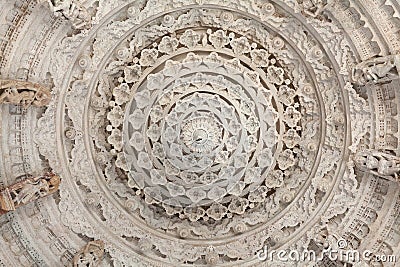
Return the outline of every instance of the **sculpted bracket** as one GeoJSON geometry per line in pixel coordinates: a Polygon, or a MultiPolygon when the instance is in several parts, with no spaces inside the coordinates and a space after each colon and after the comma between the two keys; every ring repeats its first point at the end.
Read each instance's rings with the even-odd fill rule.
{"type": "Polygon", "coordinates": [[[21,105],[25,108],[30,106],[41,107],[48,105],[51,100],[51,94],[49,89],[39,84],[26,81],[14,80],[4,79],[0,79],[0,104],[6,104],[21,105]]]}
{"type": "Polygon", "coordinates": [[[0,191],[0,214],[6,213],[10,211],[13,211],[19,207],[25,205],[38,199],[49,195],[54,193],[58,190],[60,182],[60,177],[52,173],[47,173],[45,175],[27,179],[17,183],[9,186],[5,188],[0,191]]]}

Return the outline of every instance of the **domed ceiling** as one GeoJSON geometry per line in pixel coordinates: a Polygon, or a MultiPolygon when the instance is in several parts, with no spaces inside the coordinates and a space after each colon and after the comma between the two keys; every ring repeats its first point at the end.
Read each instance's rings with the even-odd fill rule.
{"type": "Polygon", "coordinates": [[[0,266],[399,266],[400,256],[400,158],[398,125],[400,102],[400,3],[395,0],[138,0],[0,0],[0,116],[1,120],[0,149],[0,266]],[[320,256],[315,259],[295,257],[311,251],[320,256]],[[359,254],[359,259],[342,255],[350,252],[359,254]]]}

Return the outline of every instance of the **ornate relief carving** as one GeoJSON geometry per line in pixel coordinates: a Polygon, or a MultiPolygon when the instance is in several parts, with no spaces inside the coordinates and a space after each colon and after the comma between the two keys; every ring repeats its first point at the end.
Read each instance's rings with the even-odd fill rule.
{"type": "MultiPolygon", "coordinates": [[[[95,120],[89,123],[96,149],[95,154],[87,153],[80,136],[74,135],[72,143],[71,166],[76,179],[95,195],[101,194],[90,179],[92,171],[86,159],[93,158],[105,174],[97,178],[100,184],[105,178],[109,184],[108,189],[130,213],[120,213],[106,197],[95,197],[101,208],[100,212],[107,222],[114,225],[110,253],[124,259],[123,251],[117,252],[118,240],[115,236],[125,236],[143,240],[143,232],[128,222],[133,214],[141,214],[135,219],[140,225],[145,222],[157,231],[181,238],[196,238],[199,247],[184,247],[172,238],[161,238],[151,235],[151,241],[159,246],[145,246],[138,240],[138,246],[146,248],[146,255],[156,261],[160,252],[176,263],[189,260],[194,263],[222,263],[246,258],[257,251],[269,237],[264,229],[250,236],[247,231],[267,222],[296,200],[285,216],[274,225],[278,230],[287,227],[300,228],[296,222],[305,220],[305,214],[311,215],[318,204],[312,200],[318,187],[310,186],[304,199],[295,200],[313,167],[313,160],[318,150],[321,126],[320,105],[325,105],[331,132],[342,131],[344,120],[339,87],[331,73],[324,73],[330,63],[321,57],[321,51],[301,27],[287,19],[274,18],[273,12],[263,14],[263,20],[270,18],[273,24],[290,29],[295,36],[296,48],[288,46],[283,38],[259,23],[233,12],[220,15],[218,11],[199,9],[163,15],[160,20],[138,29],[119,44],[119,39],[139,18],[128,19],[121,24],[110,24],[106,30],[99,32],[93,47],[87,49],[93,56],[91,68],[95,68],[101,58],[108,58],[105,68],[99,76],[92,77],[91,69],[78,69],[86,80],[71,80],[71,90],[67,95],[68,117],[72,120],[67,129],[75,128],[77,133],[83,131],[81,117],[85,109],[81,101],[74,101],[74,96],[91,96],[89,116],[95,120]],[[226,245],[209,248],[201,239],[218,236],[222,238],[235,237],[239,232],[241,236],[226,245]],[[315,74],[309,75],[297,60],[295,50],[305,53],[304,57],[314,68],[315,74]],[[112,46],[102,38],[116,32],[114,50],[109,52],[112,46]],[[96,90],[85,90],[90,78],[98,81],[96,90]],[[324,85],[318,89],[308,77],[314,77],[324,85]],[[322,102],[315,97],[317,89],[324,92],[322,102]],[[330,90],[336,91],[337,98],[330,97],[330,90]],[[250,27],[254,32],[253,37],[246,34],[250,27]],[[197,29],[185,29],[191,25],[197,25],[197,29]],[[316,55],[308,53],[310,45],[316,55]],[[120,215],[117,221],[114,215],[117,211],[120,215]],[[246,249],[239,249],[245,241],[246,249]]],[[[338,164],[339,147],[344,146],[344,139],[337,138],[329,141],[337,147],[322,149],[322,155],[333,159],[317,169],[318,177],[325,180],[325,192],[331,182],[328,177],[332,175],[338,164]]],[[[70,217],[80,216],[65,198],[60,204],[70,217]]],[[[69,219],[65,222],[80,232],[93,232],[69,219]]],[[[157,10],[149,5],[139,16],[149,15],[157,10]]],[[[245,5],[241,9],[263,12],[245,5]]],[[[281,9],[279,16],[287,16],[281,9]]]]}
{"type": "MultiPolygon", "coordinates": [[[[335,241],[341,236],[348,237],[354,247],[371,234],[370,224],[376,223],[383,200],[381,195],[371,196],[372,202],[363,210],[364,219],[351,220],[366,179],[361,179],[351,163],[345,168],[349,148],[353,152],[362,147],[369,147],[369,134],[373,129],[372,116],[365,95],[351,86],[357,77],[368,78],[374,84],[378,84],[394,70],[384,73],[377,62],[364,65],[372,68],[370,76],[355,68],[354,77],[348,71],[357,57],[342,28],[329,18],[338,9],[337,16],[357,30],[354,36],[361,36],[367,28],[357,25],[349,14],[354,10],[339,1],[286,1],[282,2],[199,0],[139,1],[127,6],[125,1],[99,1],[99,11],[94,19],[98,27],[66,37],[53,47],[49,70],[55,85],[55,96],[37,124],[35,142],[54,170],[69,178],[62,183],[58,208],[62,224],[81,236],[107,241],[107,251],[114,265],[139,266],[179,265],[183,263],[197,265],[260,265],[253,257],[262,247],[303,249],[314,240],[321,247],[327,237],[335,241]],[[345,220],[350,221],[348,231],[340,227],[345,220]],[[323,225],[322,229],[313,229],[312,221],[323,225]]],[[[84,14],[70,12],[73,1],[52,2],[54,12],[71,18],[81,30],[92,23],[84,14]]],[[[83,249],[75,265],[96,264],[104,249],[103,244],[94,244],[83,249]]],[[[370,40],[359,43],[366,55],[377,53],[370,40]]]]}

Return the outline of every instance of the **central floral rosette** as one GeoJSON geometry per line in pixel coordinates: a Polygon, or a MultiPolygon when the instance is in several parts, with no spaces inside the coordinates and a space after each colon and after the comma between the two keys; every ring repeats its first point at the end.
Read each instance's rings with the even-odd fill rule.
{"type": "MultiPolygon", "coordinates": [[[[123,46],[115,53],[117,60],[109,64],[106,70],[112,82],[113,99],[110,103],[111,109],[107,116],[109,120],[107,141],[113,146],[112,152],[116,155],[116,165],[126,176],[126,189],[134,192],[134,202],[140,201],[141,216],[147,217],[162,216],[169,219],[176,218],[186,227],[194,223],[200,223],[209,230],[207,235],[218,230],[233,217],[241,221],[240,216],[246,213],[256,217],[250,224],[266,221],[293,200],[310,170],[312,162],[305,160],[315,154],[319,117],[308,110],[317,108],[312,86],[303,78],[293,80],[293,71],[301,73],[301,77],[307,77],[302,69],[293,69],[292,59],[278,60],[279,55],[287,55],[282,38],[271,37],[262,43],[251,42],[247,37],[223,30],[198,30],[188,29],[176,35],[163,36],[136,54],[123,46]],[[219,224],[214,230],[207,225],[211,222],[219,224]],[[308,141],[303,137],[302,131],[309,132],[308,141]]],[[[136,42],[134,38],[129,43],[131,47],[136,42]]]]}
{"type": "Polygon", "coordinates": [[[148,75],[147,82],[139,86],[126,116],[127,126],[124,131],[125,144],[124,148],[129,170],[130,184],[142,189],[149,202],[159,202],[176,208],[193,207],[209,205],[215,202],[229,202],[233,196],[238,197],[247,192],[246,184],[256,188],[261,185],[264,173],[273,164],[273,153],[276,149],[276,131],[277,113],[272,104],[272,93],[251,77],[252,72],[239,65],[248,76],[241,81],[227,79],[234,74],[239,75],[239,70],[224,64],[231,62],[214,53],[198,57],[190,52],[182,62],[167,61],[162,71],[148,75]],[[264,142],[259,142],[262,128],[264,142]],[[263,125],[260,121],[260,115],[266,120],[263,125]],[[221,65],[225,67],[217,71],[221,65]]]}
{"type": "Polygon", "coordinates": [[[220,144],[222,137],[222,130],[220,125],[211,117],[207,117],[206,113],[204,117],[197,117],[193,119],[190,119],[184,123],[181,135],[181,138],[185,144],[187,148],[194,152],[199,153],[208,153],[212,151],[216,147],[220,144]]]}

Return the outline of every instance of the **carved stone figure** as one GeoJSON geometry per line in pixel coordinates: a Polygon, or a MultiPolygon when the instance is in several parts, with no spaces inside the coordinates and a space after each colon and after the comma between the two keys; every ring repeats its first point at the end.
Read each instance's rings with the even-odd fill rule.
{"type": "Polygon", "coordinates": [[[371,82],[376,83],[380,82],[384,82],[399,78],[400,64],[400,55],[392,55],[390,56],[380,57],[365,61],[360,63],[353,68],[352,72],[352,76],[353,82],[361,85],[363,84],[367,84],[371,82]]]}
{"type": "Polygon", "coordinates": [[[16,190],[11,192],[13,200],[16,205],[26,204],[32,200],[42,197],[48,194],[49,188],[47,182],[46,182],[41,179],[37,180],[28,180],[25,184],[20,190],[16,190]],[[14,196],[12,195],[15,194],[14,196]]]}
{"type": "Polygon", "coordinates": [[[25,81],[11,80],[0,79],[0,103],[10,104],[17,105],[21,105],[25,107],[29,107],[31,105],[38,107],[47,105],[50,101],[51,97],[50,90],[43,86],[36,83],[29,82],[25,81]]]}
{"type": "Polygon", "coordinates": [[[77,0],[38,0],[41,2],[48,2],[49,5],[53,13],[56,15],[62,14],[65,17],[71,21],[73,28],[77,29],[81,29],[89,27],[92,19],[90,14],[86,8],[77,0]]]}
{"type": "Polygon", "coordinates": [[[317,233],[315,239],[316,244],[322,248],[328,248],[330,244],[329,243],[327,239],[328,239],[329,233],[327,227],[323,228],[319,231],[317,233]]]}
{"type": "Polygon", "coordinates": [[[77,253],[73,259],[73,267],[93,267],[98,266],[101,261],[104,254],[104,242],[100,240],[96,240],[94,241],[88,242],[88,243],[82,250],[77,253]]]}
{"type": "Polygon", "coordinates": [[[301,3],[304,14],[315,18],[322,18],[324,21],[323,14],[323,13],[330,4],[331,1],[327,0],[303,0],[302,3],[301,3]]]}
{"type": "Polygon", "coordinates": [[[26,204],[51,194],[57,191],[60,183],[60,177],[52,173],[46,173],[45,175],[37,177],[27,179],[12,185],[4,189],[0,193],[0,214],[3,214],[9,211],[14,210],[19,207],[26,204]]]}
{"type": "Polygon", "coordinates": [[[355,157],[355,161],[356,165],[359,169],[363,171],[370,172],[378,176],[392,180],[398,181],[398,177],[400,173],[400,158],[396,156],[387,153],[374,150],[367,151],[363,151],[356,153],[355,157]]]}

